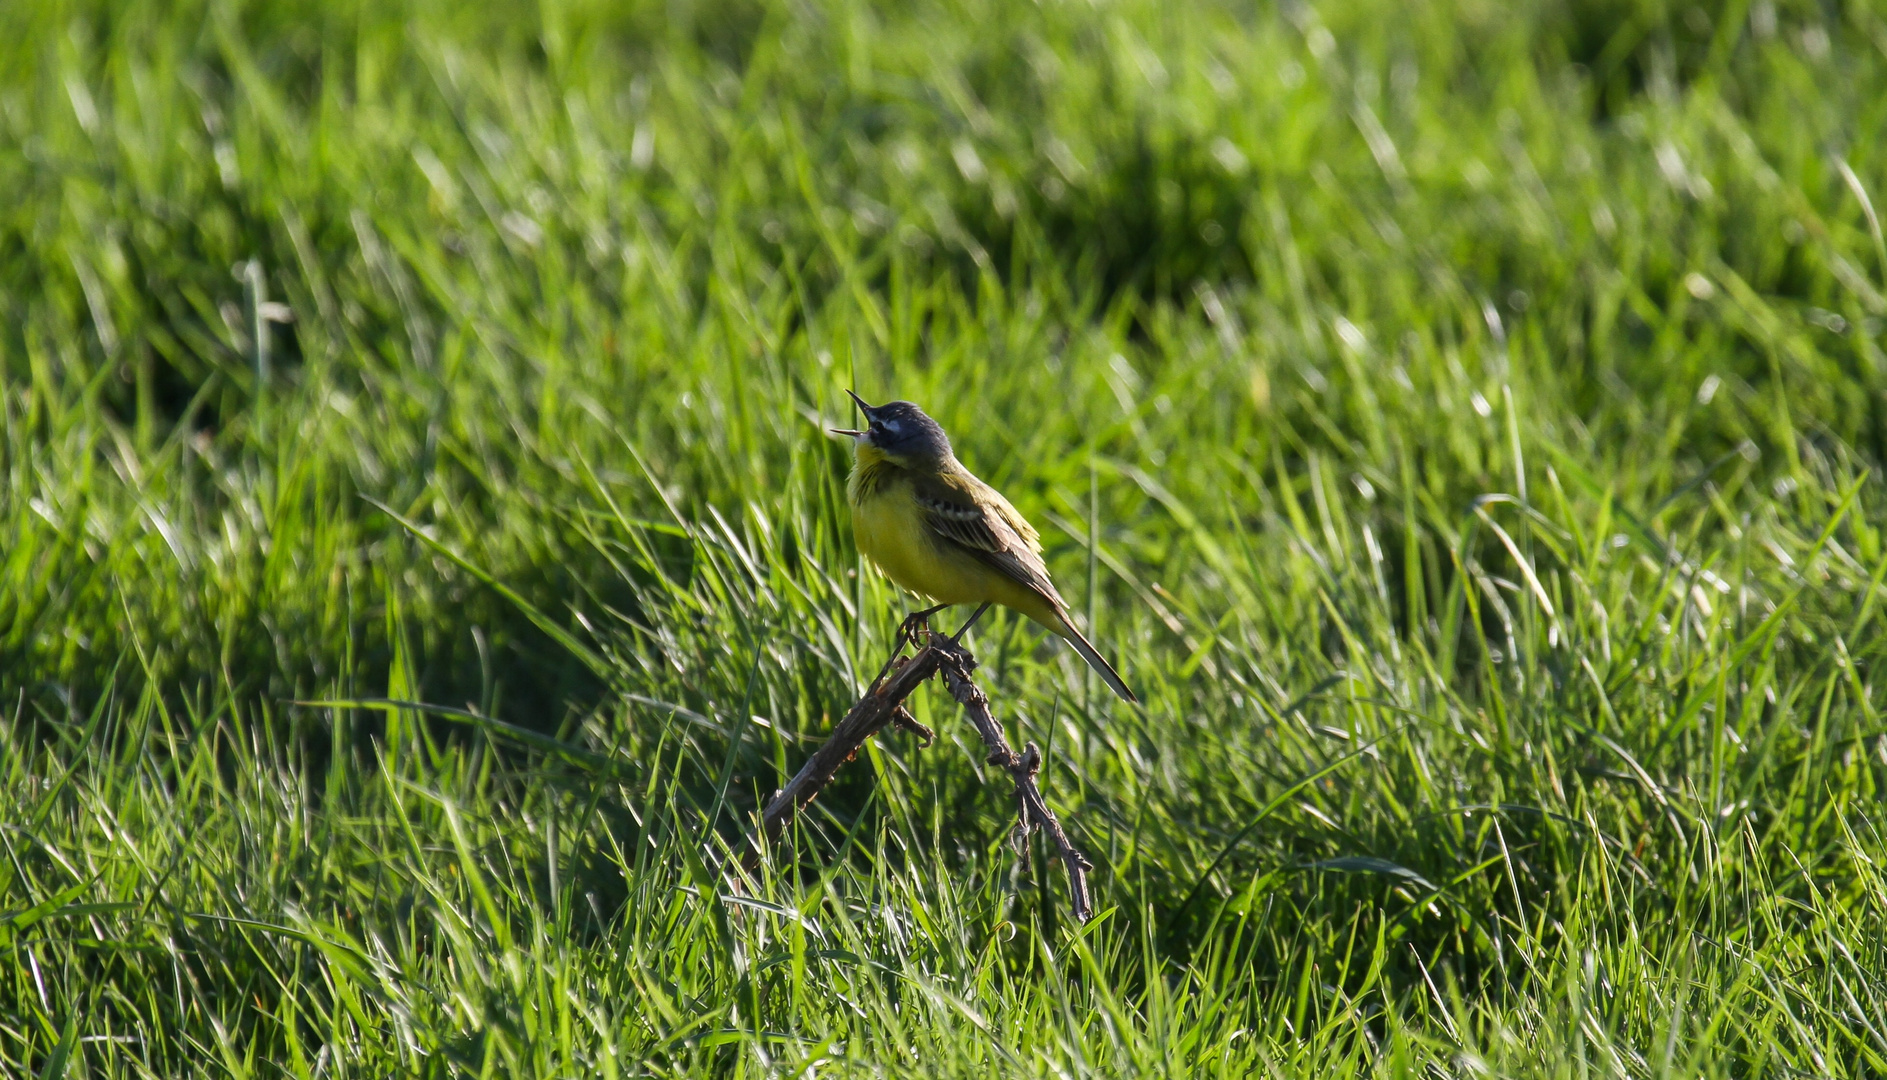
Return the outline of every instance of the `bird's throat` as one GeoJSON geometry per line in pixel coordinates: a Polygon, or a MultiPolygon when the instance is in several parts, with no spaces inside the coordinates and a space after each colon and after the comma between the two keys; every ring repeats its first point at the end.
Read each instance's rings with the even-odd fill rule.
{"type": "Polygon", "coordinates": [[[868,444],[861,443],[856,447],[855,464],[848,481],[848,499],[853,506],[857,506],[861,501],[875,497],[888,485],[896,480],[904,470],[877,448],[868,444]]]}

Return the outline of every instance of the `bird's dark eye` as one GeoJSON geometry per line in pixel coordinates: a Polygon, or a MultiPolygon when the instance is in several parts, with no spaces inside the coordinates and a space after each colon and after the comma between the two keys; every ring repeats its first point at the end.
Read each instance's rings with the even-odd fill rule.
{"type": "Polygon", "coordinates": [[[886,427],[881,423],[875,422],[870,425],[869,432],[875,440],[884,438],[887,433],[886,427]]]}

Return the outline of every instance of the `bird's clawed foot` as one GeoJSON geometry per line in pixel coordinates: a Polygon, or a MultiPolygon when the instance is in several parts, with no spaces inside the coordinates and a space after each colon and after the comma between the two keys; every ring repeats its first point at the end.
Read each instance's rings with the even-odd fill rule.
{"type": "Polygon", "coordinates": [[[871,687],[874,692],[882,683],[886,675],[902,662],[900,658],[907,643],[915,650],[920,650],[927,645],[937,645],[956,652],[963,637],[988,609],[991,603],[985,602],[977,609],[957,632],[946,637],[938,635],[929,627],[928,618],[951,605],[939,604],[910,613],[899,625],[893,644],[891,655],[872,682],[871,687]]]}
{"type": "Polygon", "coordinates": [[[909,614],[899,626],[894,652],[901,648],[907,642],[914,647],[918,646],[921,640],[920,635],[929,633],[928,618],[932,615],[951,605],[939,604],[909,614]]]}
{"type": "Polygon", "coordinates": [[[923,637],[930,634],[928,617],[950,605],[940,604],[910,614],[901,622],[895,636],[890,655],[870,685],[873,692],[883,683],[885,676],[901,663],[901,656],[907,642],[915,649],[920,648],[923,637]]]}

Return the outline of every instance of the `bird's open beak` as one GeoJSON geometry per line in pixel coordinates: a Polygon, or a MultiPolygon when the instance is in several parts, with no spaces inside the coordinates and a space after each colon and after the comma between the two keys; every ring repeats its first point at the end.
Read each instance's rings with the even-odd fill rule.
{"type": "MultiPolygon", "coordinates": [[[[846,392],[852,399],[857,407],[869,420],[874,408],[865,403],[855,392],[848,388],[846,392]]],[[[857,439],[865,434],[863,430],[843,429],[828,429],[832,435],[851,437],[857,439]]]]}

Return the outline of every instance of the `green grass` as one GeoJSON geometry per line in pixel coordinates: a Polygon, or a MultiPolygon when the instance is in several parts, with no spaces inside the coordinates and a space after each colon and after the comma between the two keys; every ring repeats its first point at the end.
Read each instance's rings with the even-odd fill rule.
{"type": "Polygon", "coordinates": [[[1863,1076],[1887,1073],[1887,732],[1872,675],[1886,659],[1887,342],[1887,15],[1870,3],[1184,3],[650,4],[276,3],[0,4],[0,1038],[4,1076],[1863,1076]],[[813,805],[750,896],[733,897],[710,867],[881,662],[905,600],[858,563],[842,498],[846,451],[821,435],[847,388],[920,401],[952,431],[961,457],[1042,527],[1055,576],[1147,704],[1134,711],[1013,617],[978,627],[982,677],[1013,737],[1045,748],[1044,791],[1096,865],[1097,920],[1071,926],[1060,869],[1009,848],[1010,798],[941,689],[913,700],[938,744],[884,736],[813,805]],[[435,708],[296,705],[375,698],[435,708]]]}

